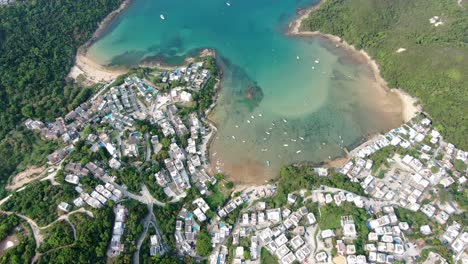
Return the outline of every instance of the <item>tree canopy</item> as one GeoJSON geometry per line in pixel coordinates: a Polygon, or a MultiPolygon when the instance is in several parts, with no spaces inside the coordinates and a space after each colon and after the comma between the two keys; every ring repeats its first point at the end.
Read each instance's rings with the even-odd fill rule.
{"type": "Polygon", "coordinates": [[[3,158],[0,161],[0,178],[1,188],[6,182],[6,178],[11,175],[22,162],[29,159],[31,151],[37,144],[41,144],[37,138],[23,128],[21,122],[29,117],[50,120],[62,115],[74,108],[89,96],[92,90],[83,88],[72,83],[67,83],[65,79],[73,63],[75,55],[79,46],[85,43],[96,29],[100,21],[113,10],[118,7],[122,0],[82,0],[78,1],[70,0],[36,0],[34,1],[19,1],[15,4],[5,5],[0,5],[0,153],[3,158]]]}

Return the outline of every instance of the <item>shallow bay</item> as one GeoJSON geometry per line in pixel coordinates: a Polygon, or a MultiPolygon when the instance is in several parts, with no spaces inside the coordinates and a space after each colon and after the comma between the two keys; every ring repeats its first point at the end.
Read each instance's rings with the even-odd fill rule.
{"type": "Polygon", "coordinates": [[[219,131],[210,149],[213,171],[222,171],[232,176],[234,180],[246,183],[260,183],[275,176],[281,166],[291,163],[305,161],[320,162],[343,154],[342,147],[351,147],[359,142],[367,135],[396,126],[401,122],[401,103],[395,94],[388,93],[379,86],[366,62],[343,50],[338,49],[329,41],[318,38],[291,37],[284,34],[290,21],[294,19],[297,8],[303,8],[314,4],[314,0],[243,0],[229,1],[230,7],[223,1],[206,0],[202,1],[188,0],[135,0],[131,5],[111,26],[106,34],[89,49],[88,56],[102,65],[135,65],[148,58],[157,58],[166,63],[180,63],[184,57],[202,48],[212,48],[217,50],[219,61],[225,71],[220,97],[211,118],[217,124],[219,131]],[[160,14],[164,14],[165,20],[160,19],[160,14]],[[252,89],[256,90],[251,101],[252,89]]]}

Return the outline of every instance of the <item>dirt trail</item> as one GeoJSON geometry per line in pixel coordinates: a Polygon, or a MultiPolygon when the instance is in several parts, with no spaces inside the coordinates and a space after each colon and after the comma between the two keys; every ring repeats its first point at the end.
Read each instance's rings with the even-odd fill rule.
{"type": "Polygon", "coordinates": [[[74,242],[68,245],[66,245],[51,249],[43,253],[36,252],[36,254],[33,258],[31,262],[32,263],[37,263],[38,260],[44,255],[49,253],[53,251],[61,250],[61,249],[75,245],[77,238],[76,234],[77,234],[75,226],[70,222],[68,218],[65,218],[64,221],[66,221],[71,227],[73,231],[74,242]]]}
{"type": "Polygon", "coordinates": [[[33,181],[42,177],[45,171],[45,167],[44,166],[40,167],[33,166],[31,167],[30,167],[24,171],[19,173],[13,177],[12,176],[11,182],[7,185],[6,189],[9,190],[15,190],[22,187],[27,184],[33,181]]]}
{"type": "Polygon", "coordinates": [[[74,234],[75,240],[76,238],[76,230],[73,224],[69,221],[68,217],[73,214],[78,213],[84,213],[91,217],[95,216],[89,211],[83,208],[79,209],[66,214],[62,215],[55,220],[51,223],[45,226],[41,227],[33,220],[26,216],[21,214],[8,211],[0,211],[2,213],[9,214],[7,215],[14,214],[28,222],[33,232],[33,236],[36,242],[36,248],[39,248],[43,241],[44,241],[44,237],[42,233],[42,231],[50,227],[54,224],[58,222],[63,220],[68,222],[72,227],[74,234]]]}

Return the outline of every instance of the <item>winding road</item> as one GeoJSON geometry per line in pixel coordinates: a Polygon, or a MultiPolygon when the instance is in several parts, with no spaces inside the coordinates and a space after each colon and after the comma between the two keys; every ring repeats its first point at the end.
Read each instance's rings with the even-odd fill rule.
{"type": "Polygon", "coordinates": [[[169,249],[162,238],[162,232],[157,224],[155,214],[154,216],[153,208],[153,204],[149,203],[148,204],[148,213],[142,222],[143,227],[144,225],[144,230],[137,241],[136,242],[136,250],[133,256],[133,263],[135,264],[139,264],[139,261],[140,249],[147,235],[149,228],[150,224],[151,226],[152,224],[156,231],[156,234],[159,238],[159,240],[161,244],[161,250],[165,252],[169,249]]]}

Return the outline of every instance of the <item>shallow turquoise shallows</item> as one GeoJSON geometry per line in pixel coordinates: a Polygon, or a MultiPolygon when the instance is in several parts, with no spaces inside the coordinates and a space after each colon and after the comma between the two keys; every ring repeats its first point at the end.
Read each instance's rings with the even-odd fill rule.
{"type": "Polygon", "coordinates": [[[369,134],[389,128],[399,121],[389,121],[384,110],[371,100],[365,100],[373,97],[369,87],[371,75],[368,67],[354,59],[327,41],[316,38],[291,37],[285,34],[289,22],[294,19],[297,9],[312,5],[315,1],[311,0],[213,0],[134,0],[130,7],[114,22],[105,36],[90,48],[88,55],[99,63],[106,65],[134,65],[148,58],[161,60],[169,64],[181,63],[184,57],[204,48],[212,48],[217,51],[220,64],[224,67],[224,80],[219,100],[212,117],[218,126],[219,132],[212,145],[211,156],[214,171],[221,170],[244,182],[257,182],[275,176],[281,166],[294,162],[310,161],[317,162],[341,155],[344,147],[353,146],[369,134]],[[263,98],[257,104],[246,98],[250,89],[257,85],[263,93],[263,98]]]}

